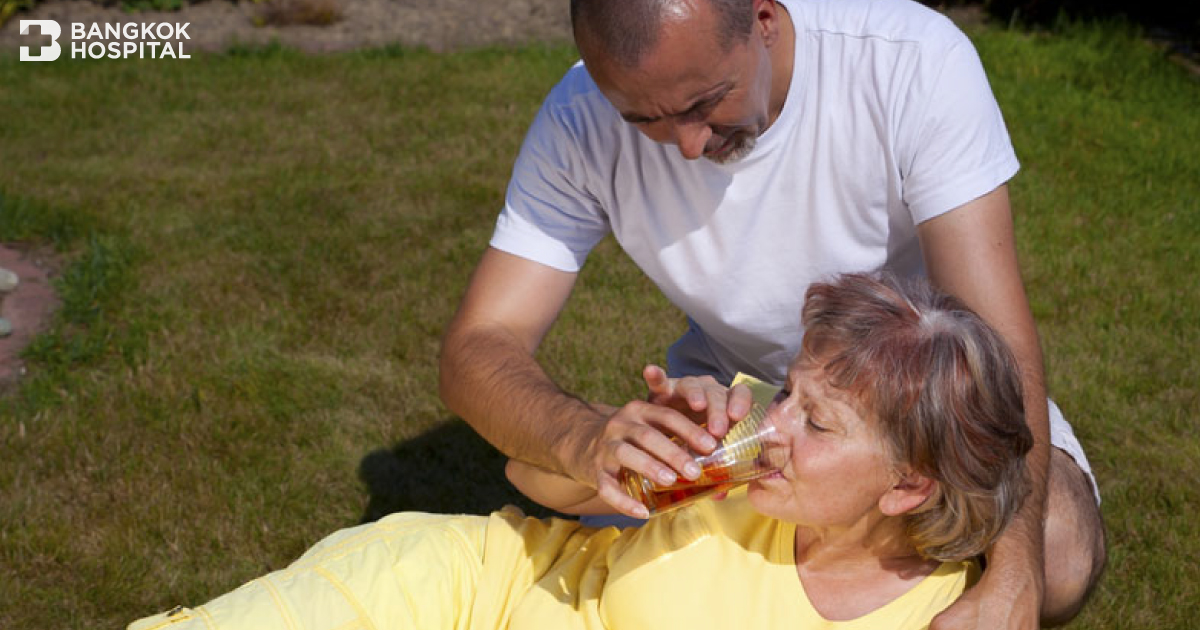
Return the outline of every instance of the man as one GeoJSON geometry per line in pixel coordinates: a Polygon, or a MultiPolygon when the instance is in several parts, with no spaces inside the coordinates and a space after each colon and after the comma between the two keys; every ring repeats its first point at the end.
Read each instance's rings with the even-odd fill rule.
{"type": "Polygon", "coordinates": [[[582,60],[548,96],[524,143],[497,227],[443,343],[441,390],[446,404],[507,455],[590,484],[617,512],[644,517],[642,507],[621,492],[615,477],[622,466],[664,481],[697,474],[670,435],[703,452],[749,409],[749,392],[723,386],[738,370],[781,383],[800,305],[807,284],[835,272],[889,269],[900,274],[927,273],[938,286],[959,296],[1003,334],[1022,364],[1028,421],[1037,443],[1027,462],[1035,490],[1019,517],[991,551],[982,581],[935,621],[934,628],[1019,628],[1066,622],[1078,612],[1105,562],[1102,526],[1083,452],[1058,413],[1050,423],[1039,344],[1016,260],[1006,183],[1018,167],[1003,121],[971,43],[941,15],[905,0],[573,0],[571,16],[582,60]],[[609,232],[668,297],[688,315],[689,329],[667,353],[671,378],[654,366],[644,372],[651,399],[617,408],[581,400],[555,386],[532,356],[564,304],[589,250],[609,232]],[[711,375],[704,387],[677,387],[676,376],[711,375]],[[694,425],[688,414],[706,418],[710,433],[694,425]]]}

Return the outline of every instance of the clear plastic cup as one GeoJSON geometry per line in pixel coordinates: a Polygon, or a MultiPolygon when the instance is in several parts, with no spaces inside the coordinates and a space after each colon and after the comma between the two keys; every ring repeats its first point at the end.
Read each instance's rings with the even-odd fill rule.
{"type": "Polygon", "coordinates": [[[658,484],[638,473],[628,469],[622,469],[621,481],[626,492],[645,506],[652,516],[679,508],[716,493],[729,490],[781,469],[790,458],[790,449],[766,412],[766,408],[756,403],[745,418],[733,426],[717,448],[707,455],[693,453],[693,459],[700,466],[701,475],[692,481],[679,477],[675,483],[666,486],[658,484]]]}

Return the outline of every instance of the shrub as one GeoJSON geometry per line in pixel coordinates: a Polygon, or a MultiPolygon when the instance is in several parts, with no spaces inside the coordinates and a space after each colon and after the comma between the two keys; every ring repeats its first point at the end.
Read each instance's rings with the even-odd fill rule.
{"type": "Polygon", "coordinates": [[[174,11],[182,9],[184,5],[184,0],[122,0],[120,3],[122,9],[128,12],[147,11],[174,11]]]}
{"type": "Polygon", "coordinates": [[[3,26],[7,21],[16,11],[24,9],[26,10],[33,6],[39,0],[0,0],[0,26],[3,26]]]}
{"type": "Polygon", "coordinates": [[[1073,20],[1108,19],[1123,19],[1150,29],[1160,29],[1170,31],[1193,40],[1200,36],[1200,3],[1194,1],[1162,0],[985,0],[983,4],[991,14],[1006,21],[1014,21],[1043,26],[1051,26],[1064,17],[1073,20]]]}
{"type": "Polygon", "coordinates": [[[279,26],[300,25],[323,26],[335,23],[341,20],[343,16],[336,0],[269,0],[264,6],[255,23],[261,26],[279,26]]]}

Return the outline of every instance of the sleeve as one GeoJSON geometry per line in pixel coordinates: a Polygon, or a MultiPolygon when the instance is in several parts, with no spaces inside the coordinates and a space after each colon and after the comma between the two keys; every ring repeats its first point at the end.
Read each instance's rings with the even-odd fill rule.
{"type": "MultiPolygon", "coordinates": [[[[527,134],[517,159],[507,191],[505,205],[498,219],[490,244],[497,249],[568,272],[578,272],[592,248],[611,231],[608,218],[594,196],[588,192],[589,171],[583,145],[587,136],[584,113],[578,109],[559,103],[552,92],[540,110],[527,134]]],[[[596,147],[589,147],[591,153],[597,153],[596,147]]]]}
{"type": "Polygon", "coordinates": [[[996,101],[977,53],[967,37],[959,31],[948,50],[933,56],[938,58],[915,83],[910,102],[909,114],[899,127],[909,134],[901,144],[907,157],[902,171],[904,198],[918,224],[962,205],[992,191],[1015,175],[1019,167],[999,106],[996,101]]]}
{"type": "Polygon", "coordinates": [[[782,388],[772,384],[764,382],[751,375],[745,373],[739,372],[731,382],[730,387],[740,384],[745,384],[751,391],[754,402],[765,406],[769,405],[782,388]]]}
{"type": "Polygon", "coordinates": [[[478,588],[490,520],[483,516],[395,513],[375,523],[344,529],[327,537],[286,568],[269,573],[195,608],[180,607],[131,623],[127,630],[345,630],[351,628],[411,628],[457,630],[464,628],[478,588]]]}

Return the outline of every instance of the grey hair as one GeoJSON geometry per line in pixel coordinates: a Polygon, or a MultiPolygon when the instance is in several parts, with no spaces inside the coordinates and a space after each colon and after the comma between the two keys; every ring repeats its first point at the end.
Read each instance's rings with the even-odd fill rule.
{"type": "Polygon", "coordinates": [[[921,506],[903,516],[909,539],[923,556],[945,561],[959,560],[982,553],[1008,524],[1030,490],[1024,458],[1034,441],[1025,421],[1020,371],[1013,355],[998,333],[954,296],[939,292],[923,279],[899,279],[890,275],[846,274],[829,283],[815,283],[808,290],[802,316],[806,332],[801,346],[806,360],[823,367],[831,385],[855,394],[874,420],[895,465],[936,480],[936,490],[921,506]]]}

